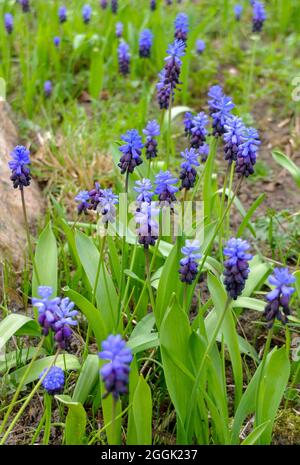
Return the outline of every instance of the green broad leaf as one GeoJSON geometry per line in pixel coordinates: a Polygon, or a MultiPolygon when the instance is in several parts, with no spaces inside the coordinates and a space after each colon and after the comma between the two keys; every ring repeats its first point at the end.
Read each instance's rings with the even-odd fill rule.
{"type": "MultiPolygon", "coordinates": [[[[25,379],[24,384],[25,385],[30,383],[36,381],[41,373],[45,368],[49,368],[53,363],[55,356],[49,356],[44,358],[34,361],[30,371],[25,379]]],[[[77,357],[73,355],[69,354],[58,355],[55,365],[65,370],[79,370],[81,367],[80,363],[77,357]]],[[[23,367],[16,370],[10,374],[11,378],[14,382],[18,384],[22,378],[28,367],[28,365],[23,367]]]]}
{"type": "Polygon", "coordinates": [[[107,337],[109,333],[106,328],[102,315],[99,309],[96,308],[92,303],[75,291],[67,287],[63,289],[66,296],[70,298],[75,304],[80,311],[84,314],[88,321],[95,336],[97,343],[99,350],[102,342],[107,337]]]}
{"type": "Polygon", "coordinates": [[[94,354],[89,354],[86,359],[82,367],[73,392],[72,401],[75,402],[79,402],[83,405],[94,388],[99,382],[99,359],[98,355],[94,354]]]}
{"type": "Polygon", "coordinates": [[[133,397],[132,408],[133,416],[135,424],[137,440],[137,444],[142,445],[152,445],[152,399],[151,390],[144,378],[141,374],[133,397]]]}
{"type": "Polygon", "coordinates": [[[128,269],[125,269],[124,271],[124,275],[125,274],[135,280],[141,283],[142,284],[144,284],[144,280],[143,280],[132,271],[128,269]]]}
{"type": "Polygon", "coordinates": [[[261,312],[263,312],[265,308],[266,304],[263,300],[259,300],[254,298],[248,297],[238,297],[238,299],[237,300],[232,302],[232,307],[235,308],[239,308],[255,310],[261,312]]]}
{"type": "Polygon", "coordinates": [[[257,418],[257,427],[269,420],[269,424],[259,438],[259,444],[266,445],[270,444],[272,436],[272,430],[279,406],[283,397],[290,375],[290,362],[285,347],[283,347],[277,351],[269,362],[265,367],[262,377],[259,389],[259,396],[257,410],[256,414],[257,418]]]}
{"type": "Polygon", "coordinates": [[[109,252],[110,267],[112,271],[115,281],[119,283],[120,281],[121,268],[119,255],[118,254],[115,242],[112,237],[109,234],[106,239],[107,241],[109,252]]]}
{"type": "Polygon", "coordinates": [[[193,368],[189,350],[189,339],[191,335],[191,330],[188,317],[175,301],[167,310],[162,321],[160,329],[160,342],[162,361],[165,378],[169,394],[176,411],[177,419],[180,423],[183,437],[181,439],[186,441],[184,427],[187,414],[188,400],[192,391],[194,379],[192,372],[193,368]]]}
{"type": "Polygon", "coordinates": [[[102,401],[101,399],[105,431],[107,437],[107,441],[109,445],[121,445],[121,433],[122,419],[120,415],[121,413],[121,404],[120,399],[115,402],[112,395],[108,395],[105,399],[103,397],[105,393],[105,389],[103,383],[100,383],[101,389],[101,393],[102,401]],[[120,417],[117,419],[115,418],[120,417]]]}
{"type": "Polygon", "coordinates": [[[217,150],[217,145],[218,143],[216,138],[212,137],[210,141],[210,146],[209,155],[207,160],[205,164],[205,171],[203,181],[203,195],[204,209],[205,225],[210,225],[211,221],[213,209],[213,203],[214,195],[217,190],[216,182],[213,178],[213,175],[217,150]]]}
{"type": "Polygon", "coordinates": [[[242,441],[241,445],[253,445],[257,443],[261,436],[263,434],[270,423],[270,420],[269,420],[253,429],[253,431],[242,441]]]}
{"type": "MultiPolygon", "coordinates": [[[[0,375],[16,367],[17,365],[26,363],[34,357],[37,351],[35,347],[30,348],[21,350],[14,351],[1,355],[0,356],[0,375]]],[[[40,348],[40,354],[43,355],[45,354],[45,350],[40,348]]]]}
{"type": "Polygon", "coordinates": [[[53,296],[57,296],[57,282],[58,260],[57,246],[56,239],[54,235],[52,229],[50,221],[42,232],[38,240],[35,253],[35,262],[40,282],[38,280],[34,271],[33,274],[32,295],[37,298],[38,294],[37,289],[39,285],[51,286],[53,289],[53,296]]]}
{"type": "Polygon", "coordinates": [[[174,292],[179,299],[183,289],[183,285],[180,281],[178,275],[178,265],[181,257],[180,255],[181,243],[180,238],[177,238],[176,244],[174,245],[172,250],[167,258],[163,267],[162,273],[158,285],[155,312],[156,325],[159,329],[159,327],[170,302],[171,296],[174,292]]]}
{"type": "Polygon", "coordinates": [[[152,348],[157,347],[159,344],[158,332],[152,332],[155,322],[155,318],[153,313],[149,313],[137,324],[132,333],[128,341],[128,346],[130,347],[134,354],[152,348]]]}
{"type": "MultiPolygon", "coordinates": [[[[229,352],[234,376],[235,386],[235,405],[237,406],[240,400],[242,394],[243,380],[242,362],[239,347],[238,335],[235,326],[235,322],[232,314],[231,305],[226,311],[220,332],[223,334],[224,340],[229,352]]],[[[212,320],[210,317],[210,322],[207,318],[207,331],[208,337],[213,331],[216,323],[224,311],[227,299],[227,295],[225,290],[218,278],[211,274],[208,274],[208,285],[213,302],[216,310],[209,315],[216,314],[211,325],[212,320]]]]}
{"type": "MultiPolygon", "coordinates": [[[[30,318],[24,315],[18,314],[10,314],[3,319],[0,323],[0,350],[2,349],[10,338],[20,330],[23,328],[23,331],[26,335],[26,326],[31,325],[35,326],[35,322],[30,318]]],[[[40,330],[37,334],[40,335],[40,330]]]]}
{"type": "Polygon", "coordinates": [[[103,54],[99,49],[100,48],[94,47],[91,53],[90,79],[89,82],[89,93],[94,99],[98,98],[103,86],[104,71],[103,54]]]}
{"type": "Polygon", "coordinates": [[[299,167],[290,159],[284,154],[281,152],[276,150],[272,152],[273,159],[281,166],[289,172],[293,178],[297,186],[300,188],[300,167],[299,167]]]}
{"type": "Polygon", "coordinates": [[[87,418],[85,410],[83,406],[80,402],[74,402],[70,396],[66,395],[56,395],[55,397],[59,402],[68,407],[68,412],[65,423],[65,437],[66,445],[83,445],[85,442],[85,437],[87,418]]]}
{"type": "Polygon", "coordinates": [[[70,252],[77,266],[81,268],[81,264],[79,256],[77,251],[74,232],[67,222],[62,218],[61,218],[59,222],[63,231],[66,236],[69,246],[70,252]]]}
{"type": "Polygon", "coordinates": [[[300,270],[296,271],[293,275],[295,276],[296,280],[295,285],[298,296],[300,299],[300,270]]]}
{"type": "Polygon", "coordinates": [[[265,263],[262,263],[258,256],[254,256],[252,260],[251,260],[249,264],[250,268],[250,272],[244,289],[242,295],[244,297],[248,297],[252,295],[254,291],[260,288],[265,281],[271,270],[269,266],[265,263]]]}
{"type": "MultiPolygon", "coordinates": [[[[106,268],[104,263],[102,263],[99,275],[99,279],[96,294],[97,305],[101,313],[102,318],[106,328],[109,333],[115,332],[117,329],[119,318],[119,309],[117,308],[118,298],[114,284],[106,268]]],[[[100,256],[98,249],[90,238],[81,232],[76,232],[76,243],[77,249],[81,262],[92,288],[94,287],[96,279],[98,264],[100,256]]]]}

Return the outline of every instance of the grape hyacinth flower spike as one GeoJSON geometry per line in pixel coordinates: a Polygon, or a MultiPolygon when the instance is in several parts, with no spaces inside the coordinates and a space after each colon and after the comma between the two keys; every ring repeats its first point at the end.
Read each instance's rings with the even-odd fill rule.
{"type": "Polygon", "coordinates": [[[108,0],[100,0],[100,7],[104,10],[107,8],[108,4],[108,0]]]}
{"type": "Polygon", "coordinates": [[[58,11],[59,22],[62,24],[63,23],[67,21],[67,10],[65,6],[61,6],[58,11]]]}
{"type": "Polygon", "coordinates": [[[46,336],[48,335],[50,328],[51,330],[56,319],[55,315],[61,300],[59,297],[51,298],[53,292],[53,288],[49,286],[38,286],[38,298],[32,297],[32,306],[38,309],[38,321],[42,329],[42,333],[46,336]]]}
{"type": "Polygon", "coordinates": [[[196,116],[192,118],[192,126],[190,130],[190,144],[192,148],[199,149],[201,146],[206,141],[207,131],[206,127],[208,124],[208,119],[207,115],[203,112],[199,112],[196,116]]]}
{"type": "Polygon", "coordinates": [[[150,0],[150,7],[151,11],[155,11],[157,6],[156,1],[157,0],[150,0]]]}
{"type": "Polygon", "coordinates": [[[99,354],[99,358],[103,360],[107,360],[108,362],[104,364],[100,370],[100,373],[104,382],[106,390],[104,397],[106,397],[111,393],[115,401],[118,400],[119,396],[128,392],[128,386],[130,369],[130,365],[133,358],[131,350],[126,344],[120,335],[110,335],[106,340],[102,342],[102,350],[99,354]]]}
{"type": "Polygon", "coordinates": [[[204,41],[200,39],[199,38],[196,42],[196,51],[198,55],[201,55],[204,51],[206,46],[204,41]]]}
{"type": "Polygon", "coordinates": [[[238,152],[240,147],[243,142],[243,137],[245,134],[246,129],[244,124],[241,118],[233,116],[232,118],[228,118],[224,126],[225,132],[223,137],[225,144],[224,149],[225,157],[225,161],[226,159],[230,165],[232,162],[237,160],[238,152]]]}
{"type": "Polygon", "coordinates": [[[159,105],[161,109],[168,109],[173,100],[175,90],[178,84],[180,84],[179,78],[181,70],[182,63],[181,59],[185,54],[185,43],[181,40],[175,40],[173,44],[170,45],[167,51],[168,55],[165,59],[165,65],[163,70],[159,75],[159,81],[157,85],[157,97],[159,105]]]}
{"type": "Polygon", "coordinates": [[[59,36],[55,36],[53,40],[53,42],[55,46],[56,47],[58,48],[60,46],[61,40],[59,36]]]}
{"type": "Polygon", "coordinates": [[[145,145],[146,153],[146,157],[147,159],[151,159],[157,157],[157,148],[158,144],[156,139],[154,139],[160,135],[160,129],[159,125],[156,120],[152,120],[148,122],[146,127],[147,128],[143,129],[143,132],[146,136],[146,141],[145,145]]]}
{"type": "Polygon", "coordinates": [[[102,195],[99,202],[97,209],[101,214],[102,216],[102,222],[107,225],[109,223],[114,223],[116,216],[116,209],[115,205],[118,204],[118,196],[113,193],[111,189],[103,189],[102,191],[102,195]]]}
{"type": "Polygon", "coordinates": [[[97,210],[97,208],[100,202],[101,198],[103,194],[103,190],[101,188],[99,183],[97,181],[93,189],[89,191],[90,209],[93,210],[97,210]]]}
{"type": "Polygon", "coordinates": [[[242,137],[242,142],[239,146],[236,165],[235,170],[238,173],[239,177],[245,176],[245,178],[254,173],[254,165],[256,164],[257,154],[259,147],[261,143],[257,130],[254,128],[246,128],[245,133],[242,137]]]}
{"type": "Polygon", "coordinates": [[[266,17],[265,8],[263,3],[259,1],[254,1],[253,4],[253,17],[252,22],[253,26],[252,29],[254,33],[260,33],[262,30],[266,17]]]}
{"type": "Polygon", "coordinates": [[[143,245],[145,249],[148,249],[150,245],[154,246],[159,234],[159,226],[156,220],[159,214],[159,210],[157,206],[156,202],[143,202],[137,210],[135,214],[135,220],[138,225],[139,223],[139,228],[137,228],[138,240],[139,244],[143,245]]]}
{"type": "Polygon", "coordinates": [[[25,14],[26,13],[30,11],[30,4],[29,0],[18,0],[22,8],[22,10],[25,14]]]}
{"type": "Polygon", "coordinates": [[[198,240],[190,241],[191,240],[186,240],[185,244],[181,251],[184,256],[180,261],[180,267],[179,272],[181,281],[188,284],[192,284],[196,278],[198,273],[198,261],[202,256],[200,252],[200,244],[198,240]]]}
{"type": "Polygon", "coordinates": [[[26,147],[22,146],[16,146],[11,153],[11,158],[13,159],[8,162],[9,169],[10,168],[12,173],[10,179],[13,183],[13,187],[21,189],[30,185],[31,176],[30,174],[30,170],[28,166],[31,163],[30,158],[30,152],[26,147]]]}
{"type": "Polygon", "coordinates": [[[181,180],[181,185],[180,189],[184,189],[188,190],[194,187],[196,179],[197,173],[196,169],[194,168],[200,165],[198,158],[198,154],[194,148],[190,148],[192,149],[187,149],[183,152],[181,152],[181,156],[183,157],[184,161],[181,165],[181,171],[179,177],[181,180]]]}
{"type": "Polygon", "coordinates": [[[116,23],[116,27],[115,31],[116,35],[117,38],[121,38],[123,34],[124,27],[122,22],[118,22],[116,23]]]}
{"type": "MultiPolygon", "coordinates": [[[[42,382],[42,385],[49,395],[53,395],[57,394],[62,393],[64,389],[65,379],[64,371],[59,367],[55,366],[52,366],[44,378],[42,382]]],[[[46,373],[48,369],[46,368],[39,374],[39,379],[43,378],[44,374],[46,373]]]]}
{"type": "Polygon", "coordinates": [[[209,97],[209,107],[210,113],[213,119],[213,136],[222,136],[225,131],[225,125],[228,119],[232,117],[231,111],[235,106],[231,98],[223,94],[223,89],[219,86],[214,86],[210,88],[208,95],[209,97]]]}
{"type": "Polygon", "coordinates": [[[143,180],[139,180],[135,182],[135,186],[133,187],[134,191],[138,193],[136,200],[139,207],[140,207],[141,203],[146,203],[150,204],[152,200],[153,194],[154,196],[153,188],[152,184],[150,180],[146,178],[141,179],[143,180]]]}
{"type": "Polygon", "coordinates": [[[52,82],[49,80],[47,80],[44,84],[44,94],[46,98],[50,98],[52,94],[53,89],[52,82]]]}
{"type": "Polygon", "coordinates": [[[88,209],[90,209],[91,206],[89,202],[90,200],[90,196],[89,191],[83,190],[79,192],[75,198],[75,201],[79,203],[77,207],[78,214],[85,213],[86,213],[88,209]]]}
{"type": "Polygon", "coordinates": [[[250,271],[248,262],[252,259],[252,255],[247,252],[250,247],[247,241],[237,238],[231,238],[227,243],[224,249],[224,255],[228,257],[224,263],[225,270],[224,273],[224,284],[229,297],[235,300],[240,296],[243,290],[250,271]]]}
{"type": "Polygon", "coordinates": [[[130,58],[129,45],[123,40],[119,43],[118,50],[118,56],[119,72],[124,76],[128,75],[130,71],[130,58]]]}
{"type": "Polygon", "coordinates": [[[240,21],[243,11],[243,6],[239,4],[236,4],[234,7],[234,13],[236,21],[240,21]]]}
{"type": "Polygon", "coordinates": [[[82,9],[82,15],[83,21],[86,25],[87,24],[90,22],[92,14],[92,9],[90,5],[86,4],[85,4],[82,9]]]}
{"type": "Polygon", "coordinates": [[[276,318],[284,324],[286,324],[288,320],[287,317],[291,314],[289,306],[290,297],[294,293],[295,289],[291,286],[296,280],[294,276],[290,274],[288,268],[275,268],[272,275],[269,278],[269,283],[276,287],[268,293],[266,297],[268,301],[264,311],[264,316],[268,322],[268,326],[270,329],[273,325],[276,318]]]}
{"type": "Polygon", "coordinates": [[[153,35],[151,31],[148,29],[146,29],[141,32],[139,39],[139,54],[140,58],[149,58],[151,55],[151,51],[153,39],[153,35]]]}
{"type": "Polygon", "coordinates": [[[112,13],[117,14],[118,10],[118,0],[111,0],[111,9],[112,13]]]}
{"type": "Polygon", "coordinates": [[[159,197],[160,204],[163,206],[169,206],[173,209],[173,203],[176,199],[175,193],[179,191],[178,187],[173,184],[178,184],[178,179],[173,177],[169,171],[160,171],[155,177],[155,192],[159,197]]]}
{"type": "Polygon", "coordinates": [[[189,25],[188,16],[184,13],[179,13],[176,17],[174,25],[175,27],[175,31],[174,38],[186,42],[187,40],[188,33],[189,29],[189,25]]]}
{"type": "Polygon", "coordinates": [[[121,174],[128,173],[132,173],[136,167],[142,163],[141,154],[142,149],[144,146],[142,142],[142,139],[137,130],[133,129],[128,131],[120,137],[126,143],[119,148],[123,155],[121,156],[120,161],[118,165],[121,171],[121,174]]]}
{"type": "Polygon", "coordinates": [[[202,163],[205,163],[208,157],[209,153],[209,145],[206,143],[200,147],[198,151],[199,153],[200,159],[202,163]]]}
{"type": "Polygon", "coordinates": [[[6,13],[4,16],[4,20],[5,28],[8,34],[11,34],[13,32],[14,20],[13,15],[9,13],[6,13]]]}
{"type": "Polygon", "coordinates": [[[72,334],[71,326],[77,326],[78,322],[75,318],[79,312],[74,309],[75,304],[67,298],[63,298],[57,308],[55,312],[55,321],[52,326],[52,328],[55,333],[54,338],[59,348],[64,349],[66,348],[68,344],[72,334]]]}

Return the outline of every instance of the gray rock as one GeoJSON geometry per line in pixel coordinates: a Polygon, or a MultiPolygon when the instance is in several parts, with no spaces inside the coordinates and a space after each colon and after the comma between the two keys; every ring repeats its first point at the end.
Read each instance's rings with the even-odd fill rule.
{"type": "MultiPolygon", "coordinates": [[[[8,164],[10,157],[10,152],[16,145],[20,144],[15,126],[12,121],[8,104],[0,100],[0,203],[1,207],[0,222],[0,262],[6,259],[12,262],[15,267],[20,268],[24,262],[24,258],[27,250],[27,245],[25,228],[24,224],[20,194],[19,190],[13,188],[10,178],[11,173],[8,164]]],[[[37,220],[42,212],[42,201],[39,189],[36,182],[33,180],[30,186],[24,189],[27,208],[28,218],[31,227],[35,225],[37,220]]]]}

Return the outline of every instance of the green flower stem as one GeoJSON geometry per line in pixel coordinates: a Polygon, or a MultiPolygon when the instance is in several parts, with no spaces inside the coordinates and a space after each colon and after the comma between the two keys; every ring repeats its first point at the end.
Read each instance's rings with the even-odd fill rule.
{"type": "Polygon", "coordinates": [[[273,326],[268,332],[268,334],[264,350],[262,361],[260,367],[259,379],[258,380],[256,394],[256,402],[255,417],[255,421],[254,423],[255,427],[259,425],[259,417],[258,413],[259,407],[259,400],[261,392],[261,384],[263,377],[263,373],[265,368],[267,356],[269,352],[272,339],[273,335],[273,326]]]}
{"type": "Polygon", "coordinates": [[[31,242],[29,226],[27,214],[25,199],[24,194],[24,190],[22,187],[20,190],[22,205],[23,214],[25,223],[25,227],[28,245],[29,253],[33,266],[38,285],[42,284],[41,283],[34,256],[33,251],[32,243],[31,242]]]}
{"type": "Polygon", "coordinates": [[[166,156],[167,164],[167,169],[169,169],[170,156],[171,148],[171,123],[172,107],[171,100],[169,104],[168,115],[168,123],[167,142],[167,158],[166,156]]]}
{"type": "Polygon", "coordinates": [[[259,35],[253,36],[252,54],[250,67],[248,80],[246,94],[246,100],[245,98],[246,106],[246,111],[249,111],[250,105],[250,99],[253,85],[254,75],[254,70],[256,58],[257,46],[259,38],[259,35]]]}
{"type": "Polygon", "coordinates": [[[3,432],[10,415],[15,405],[19,395],[23,387],[25,381],[33,365],[33,364],[37,357],[43,345],[45,340],[45,336],[42,336],[42,337],[36,351],[27,368],[25,371],[23,376],[11,401],[3,420],[0,427],[0,434],[4,433],[3,432]]]}
{"type": "Polygon", "coordinates": [[[217,337],[220,330],[225,317],[227,311],[230,307],[232,299],[229,297],[227,297],[224,310],[220,316],[218,320],[211,338],[208,344],[204,354],[202,358],[200,366],[196,376],[195,381],[191,395],[189,403],[188,416],[187,415],[186,429],[187,433],[189,431],[191,419],[192,414],[195,403],[197,392],[203,373],[203,371],[207,357],[209,356],[217,337]]]}
{"type": "MultiPolygon", "coordinates": [[[[222,193],[221,200],[220,209],[221,215],[223,214],[225,203],[225,197],[228,180],[229,174],[230,174],[231,166],[229,165],[228,164],[224,180],[222,193]]],[[[223,262],[222,243],[224,228],[222,227],[220,228],[219,237],[219,248],[220,260],[222,264],[223,262]]]]}
{"type": "MultiPolygon", "coordinates": [[[[124,233],[122,240],[122,255],[120,279],[119,287],[119,291],[118,308],[121,309],[122,303],[122,297],[124,278],[125,260],[125,256],[126,240],[127,230],[126,230],[122,232],[124,233]]],[[[125,193],[128,194],[128,193],[129,174],[127,170],[125,180],[125,193]]],[[[126,210],[126,218],[127,220],[127,215],[128,213],[126,210]]],[[[127,224],[123,225],[127,229],[127,224]]],[[[121,314],[121,310],[119,316],[120,319],[121,314]]]]}
{"type": "Polygon", "coordinates": [[[51,429],[51,425],[52,405],[52,397],[46,392],[45,391],[44,398],[45,418],[45,425],[43,441],[43,445],[48,445],[50,436],[51,429]]]}
{"type": "Polygon", "coordinates": [[[147,248],[145,248],[145,253],[146,271],[146,278],[149,295],[150,300],[152,308],[152,310],[155,314],[155,305],[152,287],[151,284],[150,264],[149,253],[149,249],[147,248]]]}
{"type": "Polygon", "coordinates": [[[34,445],[36,440],[40,433],[42,429],[46,419],[46,411],[44,411],[43,415],[38,425],[38,426],[35,431],[31,441],[31,445],[34,445]]]}
{"type": "MultiPolygon", "coordinates": [[[[99,429],[89,442],[88,445],[92,445],[101,435],[104,431],[105,432],[108,427],[112,425],[113,421],[110,421],[100,429],[99,429]]],[[[130,403],[118,416],[114,417],[114,421],[116,421],[121,418],[122,418],[123,414],[124,416],[132,406],[132,403],[130,403]]]]}
{"type": "MultiPolygon", "coordinates": [[[[230,176],[229,183],[229,195],[232,190],[233,180],[235,169],[235,162],[233,162],[231,166],[230,176]]],[[[227,215],[226,222],[226,239],[229,239],[230,231],[230,215],[227,215]]]]}
{"type": "Polygon", "coordinates": [[[60,351],[60,349],[58,349],[52,363],[49,367],[45,372],[29,395],[24,403],[14,418],[3,436],[2,441],[1,439],[0,445],[1,445],[5,444],[6,440],[10,433],[13,429],[22,415],[28,405],[38,390],[44,379],[47,375],[52,367],[53,366],[54,366],[60,351]]]}

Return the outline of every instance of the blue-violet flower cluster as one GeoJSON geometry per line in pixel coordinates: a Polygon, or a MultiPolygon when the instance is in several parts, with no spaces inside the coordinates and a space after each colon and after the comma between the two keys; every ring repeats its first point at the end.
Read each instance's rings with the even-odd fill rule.
{"type": "Polygon", "coordinates": [[[274,322],[276,318],[284,324],[288,323],[287,322],[287,317],[291,314],[289,306],[290,297],[295,290],[291,285],[295,282],[295,277],[289,273],[288,268],[275,268],[273,274],[269,278],[269,283],[276,287],[268,293],[266,297],[268,301],[264,311],[264,316],[268,322],[268,326],[271,328],[274,322]]]}
{"type": "Polygon", "coordinates": [[[227,243],[224,249],[224,255],[229,258],[224,263],[225,268],[224,275],[224,282],[229,297],[235,300],[243,291],[249,272],[249,262],[252,258],[252,255],[247,252],[250,247],[247,241],[237,238],[231,238],[227,243]]]}

